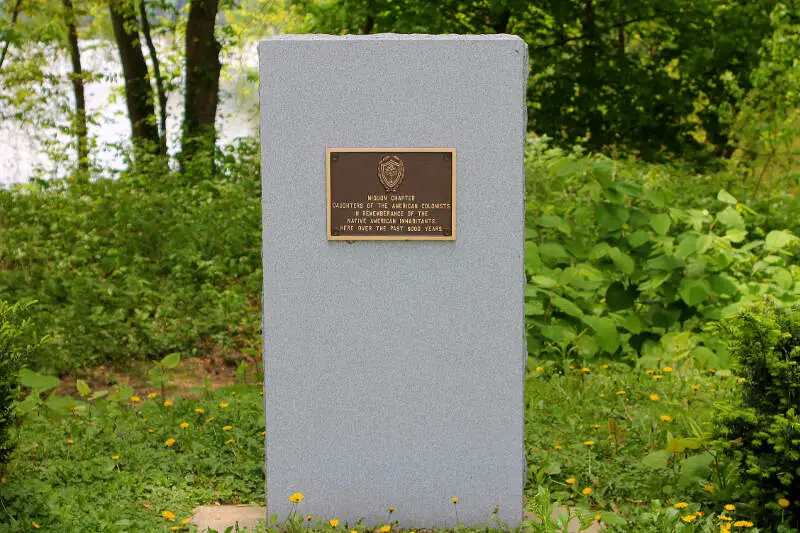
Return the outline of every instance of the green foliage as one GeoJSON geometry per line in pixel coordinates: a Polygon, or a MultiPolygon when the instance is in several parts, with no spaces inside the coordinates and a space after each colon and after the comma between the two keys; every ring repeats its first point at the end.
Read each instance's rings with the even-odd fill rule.
{"type": "Polygon", "coordinates": [[[131,387],[123,387],[110,391],[89,391],[80,399],[49,393],[46,399],[40,398],[40,391],[33,391],[18,408],[24,417],[19,442],[0,492],[4,519],[0,523],[0,532],[29,532],[34,522],[44,531],[169,531],[172,526],[188,532],[190,527],[179,524],[196,505],[217,502],[224,504],[249,503],[264,504],[264,416],[260,387],[233,385],[226,388],[170,397],[168,403],[159,395],[142,391],[138,397],[131,387]]]}
{"type": "Polygon", "coordinates": [[[26,363],[40,343],[30,336],[31,324],[29,316],[31,304],[10,304],[0,299],[0,473],[1,475],[9,454],[14,447],[15,443],[10,431],[15,422],[13,403],[18,391],[18,382],[24,386],[25,369],[20,370],[21,366],[26,363]]]}
{"type": "Polygon", "coordinates": [[[800,394],[800,308],[796,307],[788,310],[773,304],[764,304],[743,311],[725,325],[733,336],[732,349],[737,368],[743,377],[741,391],[735,399],[721,406],[718,428],[719,437],[723,439],[729,452],[740,463],[741,493],[740,497],[751,513],[776,525],[780,523],[796,528],[800,527],[800,502],[796,501],[800,491],[800,420],[798,413],[800,394]],[[792,502],[785,508],[779,504],[779,498],[792,502]]]}
{"type": "Polygon", "coordinates": [[[800,295],[800,271],[791,254],[799,239],[786,229],[767,231],[757,225],[758,215],[723,188],[706,197],[696,194],[680,197],[673,184],[664,187],[654,179],[652,168],[616,162],[598,156],[569,156],[557,151],[531,149],[528,155],[528,196],[526,256],[527,286],[525,294],[529,352],[534,355],[586,359],[597,357],[640,358],[656,366],[659,360],[690,361],[702,367],[728,367],[727,344],[714,332],[706,331],[706,325],[738,311],[742,305],[766,295],[784,301],[792,301],[800,295]]]}
{"type": "Polygon", "coordinates": [[[39,369],[60,372],[108,361],[142,358],[160,359],[172,352],[184,355],[251,348],[258,345],[261,275],[260,252],[260,184],[256,145],[243,141],[235,150],[220,155],[216,174],[183,177],[164,168],[160,160],[138,164],[137,171],[84,184],[49,181],[0,192],[0,293],[16,300],[33,299],[40,301],[36,329],[50,334],[54,342],[47,355],[33,361],[39,369]]]}

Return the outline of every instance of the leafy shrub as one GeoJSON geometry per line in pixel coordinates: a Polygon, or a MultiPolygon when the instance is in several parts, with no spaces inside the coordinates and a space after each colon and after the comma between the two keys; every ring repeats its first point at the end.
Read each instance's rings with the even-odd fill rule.
{"type": "Polygon", "coordinates": [[[183,175],[167,171],[159,161],[144,164],[113,179],[99,179],[90,183],[45,182],[0,192],[0,293],[16,300],[38,300],[36,328],[53,338],[53,348],[46,357],[32,363],[45,372],[60,372],[111,361],[148,358],[159,359],[170,353],[191,354],[255,349],[258,343],[261,277],[260,210],[260,185],[257,146],[245,141],[227,153],[221,154],[216,175],[183,175]]]}
{"type": "Polygon", "coordinates": [[[740,468],[742,498],[751,508],[751,513],[774,523],[784,522],[795,528],[800,525],[800,415],[797,410],[800,405],[800,306],[787,310],[771,303],[744,310],[724,326],[733,334],[732,351],[739,371],[743,377],[740,396],[736,402],[721,405],[718,427],[718,435],[727,441],[727,450],[739,460],[740,468]]]}
{"type": "Polygon", "coordinates": [[[18,373],[21,366],[27,359],[37,345],[28,337],[30,324],[28,316],[30,305],[12,304],[0,300],[0,470],[14,446],[8,433],[14,421],[13,403],[17,389],[18,373]]]}
{"type": "MultiPolygon", "coordinates": [[[[529,349],[533,355],[584,359],[598,356],[641,359],[652,368],[665,359],[675,362],[692,360],[701,366],[717,367],[729,365],[726,342],[705,326],[735,312],[766,294],[783,301],[793,301],[800,293],[800,270],[787,253],[799,241],[792,233],[782,229],[767,231],[758,226],[756,213],[722,188],[707,197],[667,188],[664,177],[654,176],[651,168],[619,163],[602,157],[584,157],[556,152],[530,152],[526,258],[527,275],[526,304],[529,349]],[[674,201],[682,194],[687,205],[674,201]]],[[[709,191],[715,185],[698,178],[698,191],[709,191]]]]}

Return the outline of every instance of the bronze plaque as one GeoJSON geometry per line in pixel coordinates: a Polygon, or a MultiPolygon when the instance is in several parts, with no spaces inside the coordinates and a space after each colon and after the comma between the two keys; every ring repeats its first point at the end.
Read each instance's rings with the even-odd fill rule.
{"type": "Polygon", "coordinates": [[[327,231],[329,240],[455,240],[455,185],[456,153],[454,148],[328,148],[327,153],[327,231]]]}

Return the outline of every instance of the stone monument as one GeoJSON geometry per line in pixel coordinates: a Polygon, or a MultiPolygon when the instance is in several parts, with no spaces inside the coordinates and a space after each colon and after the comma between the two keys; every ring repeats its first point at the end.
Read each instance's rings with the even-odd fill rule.
{"type": "Polygon", "coordinates": [[[366,36],[289,35],[264,41],[259,44],[263,206],[263,328],[265,375],[267,511],[285,518],[293,508],[289,495],[303,493],[298,513],[352,524],[363,517],[370,526],[392,518],[403,527],[453,527],[457,519],[467,525],[481,524],[495,516],[514,527],[522,518],[524,476],[523,395],[525,351],[523,246],[525,205],[523,159],[526,118],[527,47],[514,36],[404,35],[366,36]]]}

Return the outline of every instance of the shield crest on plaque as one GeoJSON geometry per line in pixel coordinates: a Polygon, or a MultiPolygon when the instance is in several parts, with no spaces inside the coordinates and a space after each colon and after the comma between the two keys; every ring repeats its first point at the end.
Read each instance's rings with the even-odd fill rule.
{"type": "Polygon", "coordinates": [[[402,182],[404,177],[404,165],[402,159],[395,155],[388,155],[381,158],[378,167],[378,176],[381,183],[387,192],[392,192],[396,191],[402,182]]]}

